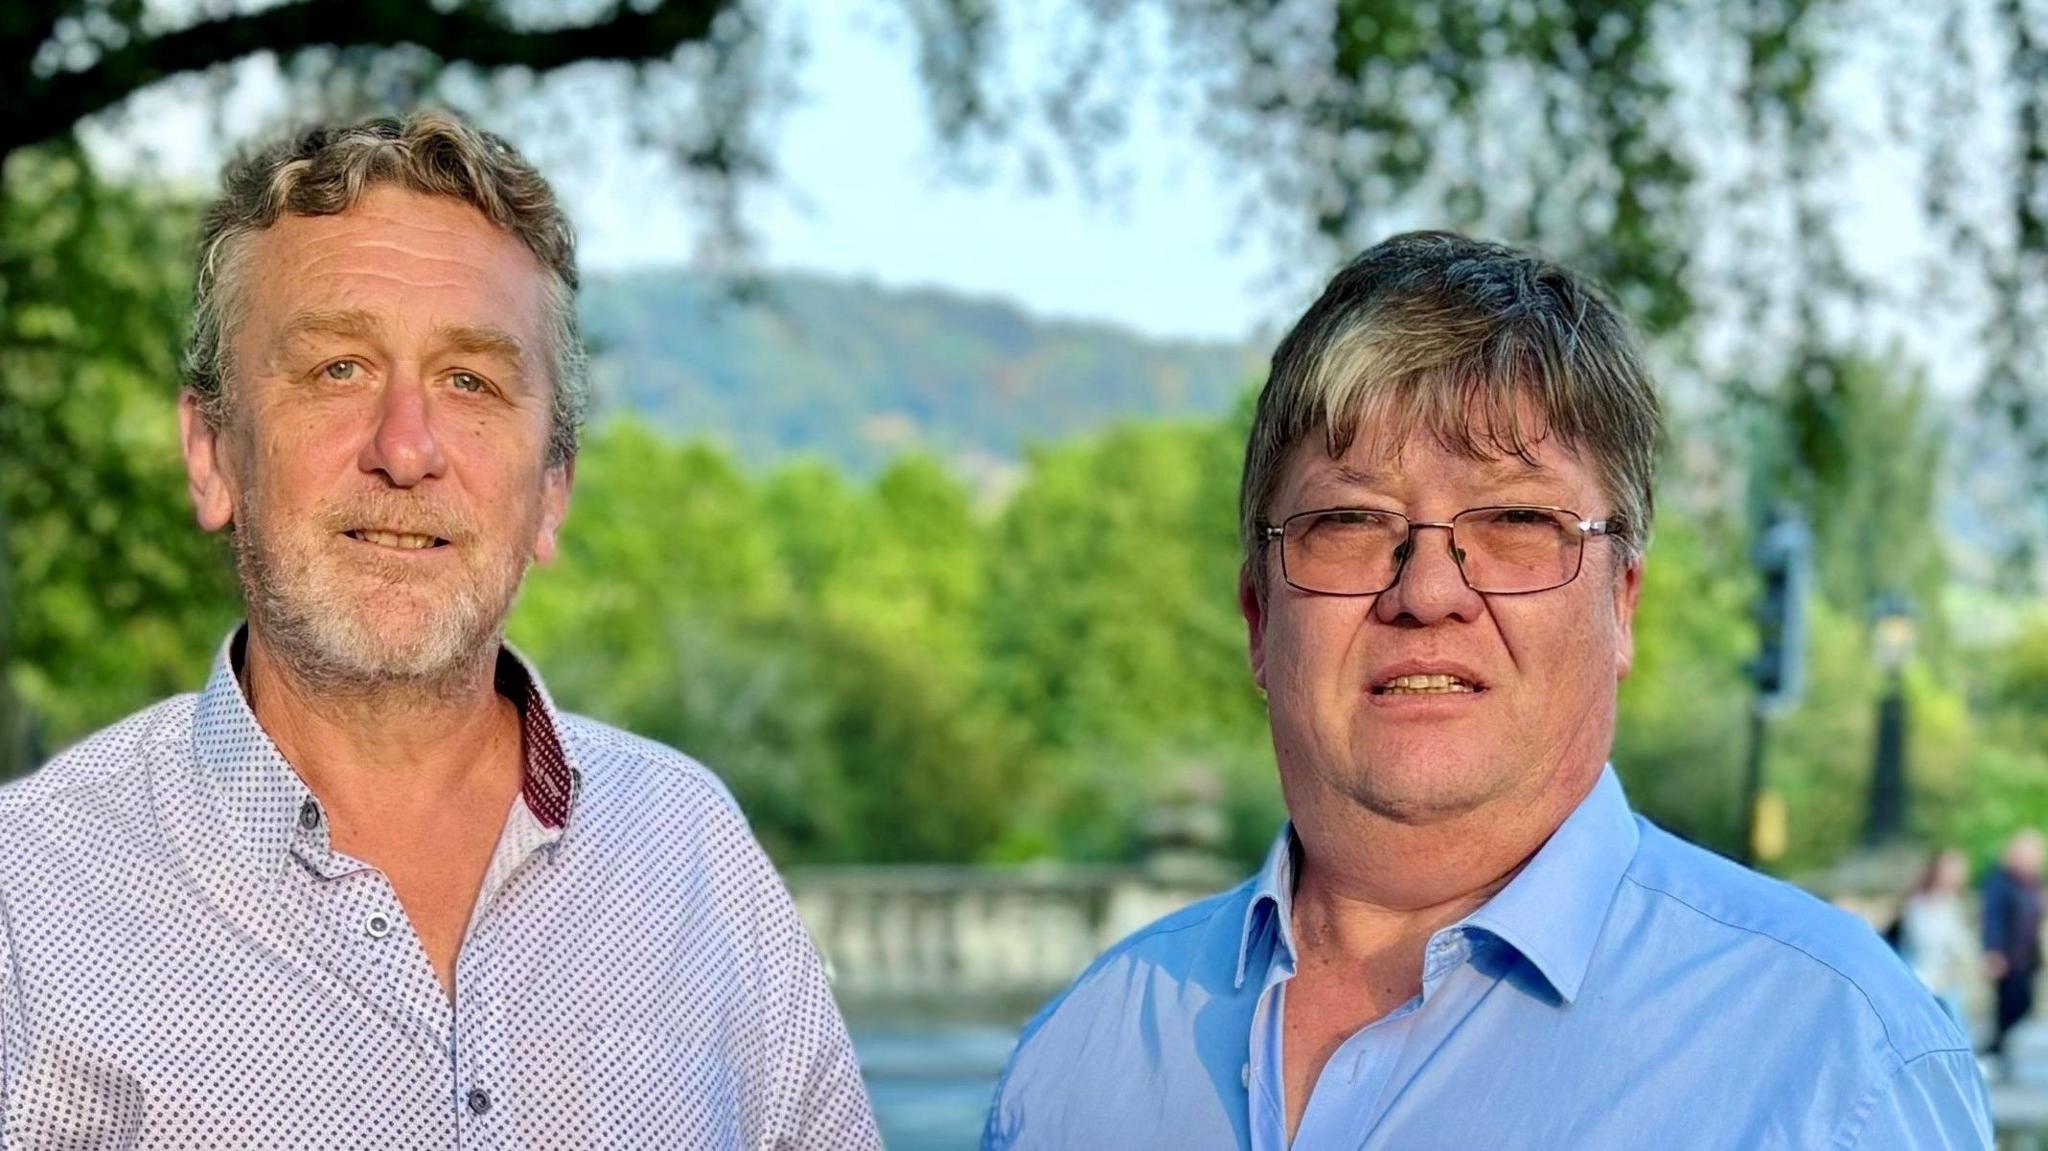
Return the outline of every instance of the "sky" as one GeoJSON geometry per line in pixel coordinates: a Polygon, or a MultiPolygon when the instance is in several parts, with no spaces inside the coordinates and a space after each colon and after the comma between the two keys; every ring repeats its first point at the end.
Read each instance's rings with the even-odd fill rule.
{"type": "MultiPolygon", "coordinates": [[[[1132,132],[1117,156],[1119,180],[1113,193],[1093,196],[1057,170],[1051,187],[1032,187],[1014,171],[971,182],[945,177],[916,76],[913,50],[889,4],[791,0],[778,6],[782,33],[794,33],[806,47],[794,75],[799,91],[770,136],[778,179],[747,202],[760,265],[1006,299],[1040,315],[1108,321],[1149,335],[1241,341],[1299,311],[1316,284],[1295,273],[1292,289],[1274,285],[1281,266],[1266,232],[1242,225],[1240,200],[1186,120],[1162,114],[1160,92],[1148,89],[1129,105],[1132,132]]],[[[684,265],[698,252],[697,211],[661,158],[633,144],[621,117],[579,122],[573,149],[514,137],[558,187],[580,232],[582,265],[592,271],[684,265]]],[[[208,187],[222,159],[220,141],[259,131],[277,117],[283,93],[273,64],[260,59],[237,70],[226,101],[215,111],[195,81],[164,86],[138,96],[123,120],[86,133],[89,144],[115,167],[138,162],[195,187],[208,187]]],[[[1027,22],[1014,29],[1015,48],[1024,58],[1037,55],[1045,30],[1027,22]]]]}
{"type": "MultiPolygon", "coordinates": [[[[1243,187],[1158,77],[1166,41],[1157,10],[1139,4],[1135,44],[1149,67],[1125,104],[1129,130],[1110,155],[1112,195],[1090,194],[1058,163],[1049,186],[1026,183],[1014,164],[979,182],[949,178],[926,110],[900,0],[767,0],[776,44],[802,44],[802,56],[788,71],[797,92],[767,136],[776,178],[744,203],[760,268],[821,273],[897,287],[934,287],[1012,302],[1039,316],[1105,321],[1148,335],[1268,343],[1304,308],[1328,271],[1329,253],[1281,252],[1277,217],[1247,219],[1243,187]]],[[[1829,73],[1845,143],[1829,195],[1850,264],[1902,298],[1850,320],[1867,348],[1907,348],[1943,392],[1961,392],[1975,379],[1975,331],[1952,309],[1932,312],[1919,291],[1935,258],[1917,203],[1921,174],[1911,152],[1885,137],[1885,87],[1911,81],[1899,75],[1899,47],[1886,37],[1860,37],[1862,56],[1829,73]]],[[[584,267],[596,271],[686,265],[699,253],[701,212],[664,159],[633,140],[617,82],[603,74],[556,76],[526,108],[515,101],[496,122],[553,180],[580,232],[584,267]]],[[[191,77],[143,93],[118,117],[84,131],[87,143],[116,170],[145,156],[152,169],[204,192],[220,166],[223,145],[269,131],[287,109],[274,61],[260,57],[228,72],[221,100],[191,77]]],[[[1011,70],[1028,82],[1063,36],[1062,4],[1022,3],[1002,6],[1011,70]]],[[[1740,180],[1748,170],[1724,143],[1741,135],[1729,117],[1709,116],[1694,133],[1711,180],[1740,180]]],[[[1699,334],[1707,356],[1738,365],[1753,358],[1760,333],[1711,318],[1699,334]]],[[[1682,63],[1682,78],[1731,92],[1730,62],[1702,55],[1682,63]]],[[[1694,274],[1705,282],[1739,237],[1704,235],[1694,274]]],[[[1911,40],[1926,30],[1902,23],[1900,35],[1911,40]]]]}
{"type": "MultiPolygon", "coordinates": [[[[934,285],[1013,300],[1039,314],[1105,318],[1150,334],[1237,339],[1303,301],[1274,299],[1258,290],[1279,262],[1258,234],[1232,243],[1239,207],[1189,128],[1162,115],[1151,90],[1133,104],[1129,147],[1118,155],[1130,178],[1111,196],[1090,196],[1068,177],[1035,192],[1014,172],[970,184],[943,178],[909,44],[857,5],[814,3],[800,13],[809,50],[800,75],[803,96],[780,124],[778,158],[788,194],[767,196],[756,218],[768,265],[868,278],[890,285],[934,285]]],[[[693,235],[685,205],[670,197],[637,214],[629,207],[630,190],[659,179],[656,161],[623,148],[608,150],[623,178],[579,183],[588,259],[593,268],[670,263],[686,255],[693,235]]],[[[1028,52],[1031,28],[1018,31],[1028,52]]]]}

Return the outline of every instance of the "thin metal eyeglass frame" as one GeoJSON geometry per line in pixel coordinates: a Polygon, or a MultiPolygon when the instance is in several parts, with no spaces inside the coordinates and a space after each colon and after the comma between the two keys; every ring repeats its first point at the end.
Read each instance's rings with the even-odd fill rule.
{"type": "Polygon", "coordinates": [[[1338,506],[1305,510],[1285,517],[1279,524],[1261,523],[1260,538],[1263,544],[1279,543],[1283,582],[1306,594],[1345,597],[1376,596],[1396,587],[1414,553],[1415,533],[1424,528],[1445,529],[1451,556],[1463,582],[1477,594],[1495,596],[1541,594],[1573,583],[1583,569],[1585,542],[1589,537],[1604,535],[1622,538],[1625,522],[1619,517],[1591,521],[1582,519],[1576,511],[1550,505],[1484,505],[1461,510],[1448,521],[1413,521],[1403,514],[1386,509],[1358,506],[1338,506]],[[1572,574],[1560,582],[1538,588],[1509,591],[1488,591],[1473,586],[1465,571],[1462,555],[1456,544],[1455,521],[1477,512],[1517,510],[1536,511],[1566,515],[1581,535],[1572,574]],[[1368,591],[1346,592],[1323,591],[1296,583],[1287,570],[1286,528],[1290,523],[1306,517],[1324,515],[1336,512],[1365,512],[1401,520],[1407,527],[1392,578],[1385,586],[1368,591]]]}

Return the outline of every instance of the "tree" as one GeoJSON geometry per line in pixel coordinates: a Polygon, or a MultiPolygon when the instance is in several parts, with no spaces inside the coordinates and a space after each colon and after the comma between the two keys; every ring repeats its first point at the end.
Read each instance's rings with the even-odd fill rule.
{"type": "MultiPolygon", "coordinates": [[[[1243,176],[1246,200],[1268,207],[1318,265],[1396,226],[1427,220],[1531,240],[1608,279],[1629,312],[1698,368],[1691,336],[1710,313],[1777,341],[1791,364],[1848,342],[1877,291],[1845,259],[1836,230],[1847,113],[1825,93],[1849,61],[1879,56],[1900,79],[1888,100],[1903,139],[1922,160],[1924,212],[1956,255],[1932,278],[1939,289],[1965,278],[1987,289],[1981,407],[2011,430],[2048,492],[2048,418],[2030,345],[2048,319],[2048,180],[2048,16],[2017,0],[1897,7],[1860,0],[1476,0],[1161,0],[1074,4],[1034,78],[1016,82],[1004,66],[1006,39],[1029,6],[986,0],[894,0],[910,31],[933,122],[965,172],[983,157],[1019,157],[1027,170],[1051,171],[1053,152],[1089,181],[1128,127],[1126,64],[1159,42],[1185,107],[1243,176]],[[2011,100],[1979,100],[1982,72],[2003,78],[2011,100]],[[1708,264],[1717,241],[1726,265],[1708,264]]],[[[594,0],[552,13],[517,0],[212,2],[168,12],[143,0],[26,0],[0,7],[0,168],[12,172],[24,148],[68,140],[81,119],[117,110],[128,95],[172,76],[226,75],[225,64],[272,52],[310,113],[342,114],[433,100],[476,109],[535,76],[608,60],[637,86],[623,104],[646,140],[704,179],[708,210],[736,236],[740,190],[770,175],[758,128],[781,90],[762,5],[751,0],[594,0]]],[[[1736,401],[1774,410],[1781,396],[1745,382],[1789,374],[1750,363],[1709,380],[1736,401]]],[[[0,306],[12,311],[35,292],[13,278],[34,272],[17,261],[0,268],[0,306]]],[[[16,232],[21,207],[0,198],[0,230],[16,232]]],[[[0,554],[20,588],[22,561],[0,554]]],[[[0,689],[21,677],[0,664],[0,689]]]]}
{"type": "MultiPolygon", "coordinates": [[[[15,155],[0,176],[0,200],[22,209],[0,219],[0,284],[8,292],[0,324],[0,555],[10,556],[6,578],[34,594],[29,611],[2,604],[16,686],[26,691],[51,738],[62,741],[155,697],[189,687],[231,615],[234,603],[225,548],[193,528],[174,436],[179,332],[188,273],[188,206],[99,182],[73,146],[15,155]]],[[[3,750],[21,753],[19,728],[3,750]]]]}
{"type": "Polygon", "coordinates": [[[1318,269],[1399,227],[1448,224],[1533,243],[1606,281],[1676,363],[1722,401],[1749,411],[1789,411],[1772,382],[1797,379],[1800,365],[1862,347],[1877,309],[1980,326],[1977,409],[2031,466],[2033,491],[2048,498],[2048,388],[2033,350],[2048,314],[2048,82],[2048,9],[2018,0],[1963,0],[1904,6],[1868,0],[1460,0],[1160,0],[1087,6],[1086,33],[1063,37],[1037,91],[1000,69],[1007,5],[987,3],[982,21],[936,24],[948,76],[969,84],[940,120],[970,152],[1015,148],[1040,168],[1039,108],[1084,172],[1128,130],[1131,61],[1144,62],[1145,28],[1164,26],[1165,58],[1154,71],[1178,79],[1177,100],[1239,172],[1247,205],[1287,235],[1280,249],[1318,269]],[[1845,252],[1841,224],[1865,193],[1855,159],[1889,145],[1914,169],[1918,211],[1929,232],[1929,270],[1920,282],[1878,281],[1845,252]],[[1724,352],[1698,338],[1713,325],[1729,333],[1724,352]],[[1874,115],[1863,90],[1881,93],[1874,115]]]}
{"type": "Polygon", "coordinates": [[[437,5],[339,0],[305,0],[248,10],[236,5],[204,4],[193,21],[167,29],[163,12],[139,0],[27,0],[7,5],[0,29],[0,160],[27,145],[65,137],[80,120],[111,108],[144,87],[183,73],[201,72],[262,52],[274,53],[289,66],[321,79],[372,75],[393,89],[424,84],[448,61],[462,61],[480,68],[516,68],[542,72],[595,59],[640,63],[665,60],[680,46],[710,42],[740,6],[730,0],[690,0],[640,5],[603,3],[587,22],[520,23],[511,16],[512,4],[475,0],[437,5]]]}
{"type": "Polygon", "coordinates": [[[1098,436],[1047,446],[1033,453],[1028,476],[996,521],[988,545],[989,589],[981,623],[989,695],[1027,728],[1045,758],[1042,796],[1055,810],[1026,813],[1019,834],[1030,847],[1074,858],[1128,855],[1143,806],[1198,773],[1223,786],[1234,817],[1234,845],[1255,857],[1277,824],[1272,762],[1261,703],[1249,671],[1245,627],[1235,604],[1240,557],[1235,510],[1245,425],[1234,419],[1201,422],[1120,426],[1098,436]]]}
{"type": "MultiPolygon", "coordinates": [[[[2048,229],[2038,193],[2048,172],[2048,19],[2017,0],[1959,0],[1903,14],[1865,0],[1773,0],[1736,6],[1687,0],[1320,0],[1155,0],[1057,9],[1063,31],[1023,81],[1005,65],[1009,37],[1038,7],[987,0],[894,0],[909,29],[932,120],[966,172],[975,157],[1015,152],[1032,171],[1049,171],[1054,147],[1087,179],[1128,129],[1129,74],[1155,41],[1202,131],[1245,176],[1244,192],[1302,243],[1316,236],[1347,252],[1405,220],[1426,219],[1536,240],[1618,287],[1631,314],[1656,333],[1678,331],[1723,284],[1704,280],[1702,210],[1741,239],[1734,266],[1744,307],[1786,303],[1800,333],[1821,332],[1831,307],[1868,297],[1838,249],[1831,172],[1843,158],[1846,111],[1823,90],[1868,49],[1910,56],[1911,91],[1891,93],[1893,121],[1923,158],[1925,211],[1997,299],[1989,319],[1984,398],[2048,454],[2025,350],[2048,305],[2031,289],[2048,269],[2048,229]],[[2002,135],[2013,162],[1988,173],[1958,162],[1970,127],[2002,135]],[[1977,102],[1979,67],[2007,79],[2010,105],[1977,102]],[[1990,204],[1968,202],[1964,180],[1990,178],[1990,204]],[[1680,80],[1713,62],[1705,85],[1680,80]]],[[[46,0],[10,5],[0,22],[0,154],[56,137],[147,85],[269,51],[317,108],[417,102],[489,103],[492,76],[529,76],[598,60],[630,67],[644,85],[696,86],[693,114],[676,119],[664,101],[634,101],[645,139],[730,190],[769,173],[757,119],[777,98],[763,4],[744,0],[598,0],[552,16],[506,0],[458,0],[438,5],[301,0],[256,8],[223,2],[174,27],[142,0],[46,0]]]]}

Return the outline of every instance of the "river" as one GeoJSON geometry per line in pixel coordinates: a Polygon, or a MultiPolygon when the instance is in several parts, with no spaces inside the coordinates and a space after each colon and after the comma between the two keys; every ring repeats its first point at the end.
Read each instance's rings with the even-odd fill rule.
{"type": "Polygon", "coordinates": [[[998,1076],[1015,1040],[1016,1027],[985,1024],[939,1023],[854,1024],[853,1038],[888,1151],[974,1151],[998,1076]]]}

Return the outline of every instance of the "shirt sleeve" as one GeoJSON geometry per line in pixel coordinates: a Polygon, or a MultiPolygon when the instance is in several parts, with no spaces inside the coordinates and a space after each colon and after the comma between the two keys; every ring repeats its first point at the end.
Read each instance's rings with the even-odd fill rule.
{"type": "Polygon", "coordinates": [[[1934,1051],[1905,1062],[1863,1098],[1833,1145],[1843,1151],[1987,1151],[1994,1146],[1988,1093],[1972,1052],[1965,1050],[1934,1051]]]}
{"type": "Polygon", "coordinates": [[[881,1142],[855,1053],[817,953],[798,924],[799,954],[793,987],[796,998],[792,1013],[801,1021],[796,1056],[799,1091],[794,1147],[808,1151],[880,1151],[881,1142]]]}
{"type": "MultiPolygon", "coordinates": [[[[831,990],[823,963],[784,886],[770,867],[763,873],[770,876],[756,903],[765,977],[762,989],[772,1007],[765,1015],[770,1027],[769,1037],[779,1051],[774,1072],[780,1093],[791,1102],[783,1125],[790,1151],[881,1151],[881,1140],[851,1040],[831,990]]],[[[749,851],[760,852],[750,838],[749,851]]]]}
{"type": "Polygon", "coordinates": [[[0,894],[0,1151],[4,1151],[8,1141],[4,1122],[13,1082],[13,1070],[17,1057],[17,1047],[25,1040],[25,1022],[20,1016],[20,995],[11,944],[13,930],[11,914],[4,897],[0,894]]]}

